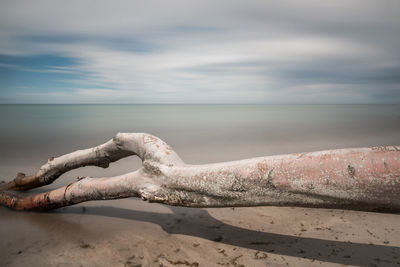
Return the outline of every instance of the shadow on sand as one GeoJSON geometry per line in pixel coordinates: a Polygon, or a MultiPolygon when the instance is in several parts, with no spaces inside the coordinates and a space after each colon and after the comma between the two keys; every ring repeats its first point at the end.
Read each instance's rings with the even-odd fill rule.
{"type": "MultiPolygon", "coordinates": [[[[172,234],[177,234],[188,235],[239,247],[252,249],[274,254],[298,257],[334,263],[364,266],[400,265],[400,248],[388,245],[367,244],[339,241],[325,240],[316,238],[302,237],[272,233],[251,230],[230,225],[215,219],[205,209],[195,209],[176,207],[169,207],[174,214],[169,214],[139,211],[127,209],[111,207],[89,207],[84,210],[86,214],[119,218],[139,221],[150,222],[159,225],[166,232],[172,234]]],[[[82,213],[82,207],[70,207],[62,211],[64,213],[82,213]]]]}

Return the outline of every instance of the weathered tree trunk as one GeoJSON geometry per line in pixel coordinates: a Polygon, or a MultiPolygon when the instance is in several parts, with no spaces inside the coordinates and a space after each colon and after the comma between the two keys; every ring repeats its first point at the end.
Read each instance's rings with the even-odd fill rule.
{"type": "Polygon", "coordinates": [[[48,210],[92,200],[134,197],[141,197],[145,200],[173,205],[197,207],[253,206],[258,205],[277,205],[343,208],[362,210],[379,210],[400,211],[400,146],[347,149],[263,157],[223,163],[200,165],[188,165],[183,162],[171,147],[157,137],[143,133],[119,133],[111,141],[96,147],[78,151],[56,158],[52,158],[33,175],[29,176],[19,173],[13,181],[0,186],[0,204],[18,210],[48,210]],[[111,178],[84,178],[67,186],[51,191],[34,195],[27,195],[18,191],[50,184],[62,174],[70,170],[84,166],[92,165],[106,168],[110,163],[131,155],[138,155],[143,161],[142,167],[134,172],[111,178]]]}

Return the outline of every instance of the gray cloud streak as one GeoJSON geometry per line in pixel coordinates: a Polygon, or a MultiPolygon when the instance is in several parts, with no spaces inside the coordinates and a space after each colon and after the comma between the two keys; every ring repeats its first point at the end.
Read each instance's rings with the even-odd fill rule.
{"type": "MultiPolygon", "coordinates": [[[[69,80],[71,90],[63,92],[63,100],[70,102],[80,102],[83,98],[86,102],[179,103],[400,103],[400,32],[400,1],[198,1],[112,1],[3,1],[0,10],[0,55],[21,56],[51,54],[74,58],[80,63],[73,67],[82,76],[69,80]]],[[[18,95],[5,95],[0,99],[18,99],[23,102],[42,101],[54,102],[57,94],[47,97],[38,90],[18,95]]]]}

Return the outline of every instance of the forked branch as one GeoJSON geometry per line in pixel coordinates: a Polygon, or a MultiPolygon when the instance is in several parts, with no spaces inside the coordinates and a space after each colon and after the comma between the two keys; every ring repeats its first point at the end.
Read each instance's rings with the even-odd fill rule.
{"type": "Polygon", "coordinates": [[[91,200],[139,197],[154,202],[159,202],[171,205],[198,207],[247,206],[264,205],[280,205],[343,208],[362,210],[387,210],[400,211],[400,146],[332,150],[317,152],[253,158],[239,161],[201,165],[189,165],[184,163],[170,146],[155,136],[143,133],[119,133],[112,140],[93,148],[78,151],[51,159],[35,174],[29,177],[19,173],[14,180],[0,186],[0,204],[18,210],[48,210],[91,200]],[[44,193],[33,195],[28,195],[18,191],[42,186],[51,183],[64,173],[70,170],[90,165],[106,168],[110,163],[131,155],[136,155],[142,159],[142,167],[134,172],[112,178],[85,178],[65,187],[44,193]]]}

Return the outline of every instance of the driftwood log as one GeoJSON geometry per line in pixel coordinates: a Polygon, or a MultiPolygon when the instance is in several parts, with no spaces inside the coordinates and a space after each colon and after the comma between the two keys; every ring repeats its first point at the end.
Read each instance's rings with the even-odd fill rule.
{"type": "Polygon", "coordinates": [[[28,177],[20,172],[14,180],[0,185],[0,204],[16,210],[48,210],[76,204],[86,201],[138,197],[148,201],[180,206],[201,207],[250,206],[263,205],[296,206],[394,211],[400,211],[400,146],[394,146],[332,150],[316,152],[262,157],[222,163],[199,165],[185,164],[174,150],[163,141],[156,137],[145,133],[118,133],[113,139],[96,147],[78,151],[55,158],[51,158],[33,175],[28,177]],[[95,178],[86,177],[68,185],[48,192],[31,195],[21,192],[52,183],[61,175],[70,170],[89,165],[107,168],[110,163],[131,155],[136,155],[142,159],[142,167],[135,171],[115,177],[95,178]]]}

